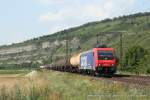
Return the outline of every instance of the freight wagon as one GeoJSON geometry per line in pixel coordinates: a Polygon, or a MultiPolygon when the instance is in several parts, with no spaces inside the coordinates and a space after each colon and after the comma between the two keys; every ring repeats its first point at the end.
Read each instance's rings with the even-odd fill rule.
{"type": "Polygon", "coordinates": [[[114,48],[110,48],[106,47],[105,48],[99,47],[95,48],[94,48],[90,50],[83,52],[80,53],[71,57],[69,61],[69,65],[68,62],[66,65],[65,61],[66,60],[62,58],[59,63],[54,63],[54,65],[51,65],[49,68],[53,70],[64,71],[69,72],[82,73],[86,73],[94,75],[98,75],[103,74],[108,75],[112,75],[116,72],[117,68],[117,58],[115,54],[115,50],[114,48]]]}

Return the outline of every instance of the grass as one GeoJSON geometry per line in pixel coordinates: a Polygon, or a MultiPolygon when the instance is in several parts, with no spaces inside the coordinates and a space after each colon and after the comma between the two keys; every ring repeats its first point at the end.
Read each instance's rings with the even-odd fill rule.
{"type": "MultiPolygon", "coordinates": [[[[149,100],[150,98],[150,88],[148,87],[140,87],[132,85],[126,85],[121,83],[103,80],[96,80],[88,76],[83,76],[74,74],[57,72],[51,71],[38,71],[31,76],[17,77],[19,76],[17,76],[13,78],[6,77],[0,78],[0,100],[105,100],[111,100],[109,99],[116,100],[149,100]]],[[[10,76],[12,75],[11,73],[10,76]]]]}
{"type": "Polygon", "coordinates": [[[25,74],[30,72],[30,70],[0,70],[0,74],[23,74],[24,73],[25,74]]]}

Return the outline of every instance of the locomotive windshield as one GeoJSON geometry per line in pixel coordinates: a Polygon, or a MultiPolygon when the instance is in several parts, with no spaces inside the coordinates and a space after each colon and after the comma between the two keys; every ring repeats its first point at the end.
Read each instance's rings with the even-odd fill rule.
{"type": "Polygon", "coordinates": [[[98,60],[113,60],[114,58],[114,56],[113,51],[106,51],[102,50],[104,51],[101,50],[99,51],[98,52],[98,60]]]}

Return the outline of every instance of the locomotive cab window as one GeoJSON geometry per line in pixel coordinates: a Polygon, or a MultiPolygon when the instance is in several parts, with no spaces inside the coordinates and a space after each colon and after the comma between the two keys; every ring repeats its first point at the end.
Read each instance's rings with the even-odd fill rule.
{"type": "Polygon", "coordinates": [[[113,60],[114,58],[114,56],[113,51],[110,51],[106,50],[108,51],[101,50],[99,51],[98,52],[98,60],[113,60]]]}

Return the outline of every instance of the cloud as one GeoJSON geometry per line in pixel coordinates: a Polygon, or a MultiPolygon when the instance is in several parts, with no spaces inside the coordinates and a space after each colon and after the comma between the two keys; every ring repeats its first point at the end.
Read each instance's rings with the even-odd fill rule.
{"type": "MultiPolygon", "coordinates": [[[[58,21],[62,21],[65,20],[67,18],[71,17],[70,14],[73,14],[71,13],[73,11],[66,9],[57,12],[48,12],[40,15],[38,20],[39,20],[39,22],[42,22],[42,23],[53,22],[57,21],[58,22],[58,21]]],[[[73,16],[72,17],[73,17],[73,16]]]]}
{"type": "Polygon", "coordinates": [[[104,18],[108,17],[108,13],[107,13],[105,8],[104,10],[104,7],[92,4],[85,6],[84,10],[82,12],[84,15],[84,17],[88,17],[89,19],[93,19],[98,20],[99,19],[100,20],[104,18]]]}
{"type": "Polygon", "coordinates": [[[71,27],[93,21],[102,20],[102,19],[116,17],[122,15],[133,13],[136,12],[131,8],[138,2],[135,0],[127,0],[129,1],[123,0],[91,0],[87,0],[83,2],[82,0],[41,0],[44,2],[49,2],[51,5],[49,11],[40,15],[38,19],[39,22],[44,24],[45,23],[49,23],[50,26],[52,31],[55,31],[66,28],[71,27]],[[55,8],[56,6],[57,10],[55,8]],[[55,10],[55,11],[53,10],[54,8],[55,10]],[[54,7],[51,7],[52,6],[54,7]]]}
{"type": "Polygon", "coordinates": [[[46,13],[41,15],[40,14],[39,21],[41,22],[45,22],[58,21],[62,19],[61,15],[63,14],[61,13],[56,13],[58,14],[50,13],[46,13]]]}
{"type": "Polygon", "coordinates": [[[99,18],[99,21],[102,17],[102,19],[109,16],[108,15],[108,14],[105,9],[97,5],[85,5],[87,6],[76,8],[66,9],[60,10],[57,12],[48,12],[40,15],[38,19],[39,21],[40,22],[45,23],[52,22],[65,21],[70,20],[68,21],[73,20],[79,20],[79,21],[88,19],[88,20],[92,19],[90,20],[95,20],[93,19],[98,20],[99,18]]]}

